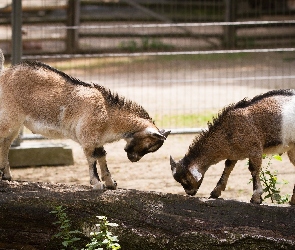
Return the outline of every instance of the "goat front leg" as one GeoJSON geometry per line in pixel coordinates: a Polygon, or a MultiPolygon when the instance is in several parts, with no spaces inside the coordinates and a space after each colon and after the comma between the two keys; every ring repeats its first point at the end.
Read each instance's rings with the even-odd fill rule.
{"type": "Polygon", "coordinates": [[[9,149],[12,142],[18,133],[18,131],[17,131],[10,136],[1,140],[0,145],[0,180],[6,180],[10,181],[12,179],[9,162],[8,157],[9,149]]]}
{"type": "Polygon", "coordinates": [[[95,152],[95,149],[91,149],[87,148],[86,150],[84,147],[84,152],[88,162],[89,167],[89,171],[90,183],[93,187],[93,189],[99,190],[100,189],[104,189],[104,186],[99,177],[97,170],[97,160],[96,160],[94,152],[95,152]]]}
{"type": "Polygon", "coordinates": [[[117,184],[115,180],[113,180],[110,172],[108,169],[106,159],[106,152],[103,147],[99,147],[94,150],[94,155],[97,159],[98,162],[100,166],[102,179],[105,183],[106,188],[109,189],[113,189],[113,190],[117,188],[117,184]]]}
{"type": "Polygon", "coordinates": [[[229,176],[233,169],[237,161],[235,160],[228,160],[228,158],[225,162],[225,167],[220,179],[219,180],[216,186],[211,193],[209,198],[218,198],[221,194],[221,192],[225,190],[228,180],[229,176]]]}
{"type": "Polygon", "coordinates": [[[249,158],[249,170],[251,173],[253,180],[253,194],[251,199],[250,202],[256,204],[261,204],[262,202],[262,198],[263,190],[260,179],[260,172],[262,161],[262,157],[256,157],[255,159],[249,158]]]}

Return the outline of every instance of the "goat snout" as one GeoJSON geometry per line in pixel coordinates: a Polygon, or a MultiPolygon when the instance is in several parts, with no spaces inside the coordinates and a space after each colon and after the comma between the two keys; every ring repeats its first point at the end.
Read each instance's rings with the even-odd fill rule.
{"type": "Polygon", "coordinates": [[[192,189],[190,190],[185,190],[186,194],[192,196],[194,196],[197,192],[197,190],[192,189]]]}
{"type": "Polygon", "coordinates": [[[142,156],[137,155],[139,154],[133,153],[127,153],[127,155],[128,159],[132,162],[136,162],[140,160],[142,157],[142,156]]]}

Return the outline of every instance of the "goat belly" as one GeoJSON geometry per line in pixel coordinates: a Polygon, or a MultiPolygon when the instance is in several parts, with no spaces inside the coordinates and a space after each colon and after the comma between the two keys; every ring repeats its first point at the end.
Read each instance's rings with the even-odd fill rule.
{"type": "Polygon", "coordinates": [[[60,139],[65,137],[64,134],[61,129],[57,126],[53,124],[49,124],[41,121],[37,121],[32,119],[26,119],[26,122],[25,120],[24,125],[34,133],[43,135],[45,137],[55,139],[60,139]]]}
{"type": "Polygon", "coordinates": [[[268,147],[263,150],[263,153],[266,154],[282,154],[292,149],[293,147],[294,149],[294,143],[289,143],[289,145],[283,145],[283,144],[271,147],[268,147]]]}
{"type": "Polygon", "coordinates": [[[282,110],[281,133],[283,145],[287,146],[291,144],[295,143],[295,96],[292,96],[289,100],[282,105],[282,110]]]}

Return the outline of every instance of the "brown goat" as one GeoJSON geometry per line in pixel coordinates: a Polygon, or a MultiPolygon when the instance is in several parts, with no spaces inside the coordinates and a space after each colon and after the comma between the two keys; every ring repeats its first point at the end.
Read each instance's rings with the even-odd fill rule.
{"type": "MultiPolygon", "coordinates": [[[[115,189],[117,185],[107,168],[106,155],[103,145],[109,143],[123,139],[127,142],[125,150],[130,161],[135,162],[139,160],[146,154],[158,150],[163,144],[170,131],[159,130],[155,125],[149,115],[140,105],[126,100],[102,86],[83,82],[47,65],[40,62],[25,61],[3,71],[0,76],[0,179],[11,180],[10,166],[8,160],[8,152],[12,141],[18,134],[23,124],[34,133],[38,133],[50,138],[69,138],[79,143],[82,147],[86,156],[89,166],[90,181],[94,189],[101,189],[105,186],[110,189],[115,189]],[[97,173],[96,165],[97,161],[100,165],[102,180],[106,183],[103,185],[97,173]]],[[[0,55],[2,69],[3,67],[3,55],[1,51],[0,55]]]]}
{"type": "MultiPolygon", "coordinates": [[[[230,174],[238,160],[249,158],[249,170],[253,178],[253,193],[251,203],[261,204],[262,200],[262,196],[263,190],[259,176],[261,168],[263,154],[280,154],[287,152],[291,163],[295,166],[295,90],[274,90],[261,95],[257,96],[250,100],[245,99],[235,104],[228,106],[219,113],[218,117],[213,119],[213,124],[209,123],[208,130],[204,131],[197,137],[194,140],[185,156],[177,163],[170,156],[170,162],[173,178],[181,184],[188,195],[195,195],[201,184],[205,174],[209,167],[225,159],[225,167],[222,175],[216,186],[211,193],[211,198],[218,198],[225,189],[230,174]]],[[[293,195],[290,203],[295,205],[295,194],[293,190],[293,195]]]]}

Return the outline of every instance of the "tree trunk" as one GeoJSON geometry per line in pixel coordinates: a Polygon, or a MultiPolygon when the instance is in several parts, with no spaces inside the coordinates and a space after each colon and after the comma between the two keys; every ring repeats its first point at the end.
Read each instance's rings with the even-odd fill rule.
{"type": "Polygon", "coordinates": [[[52,223],[58,219],[50,211],[61,205],[66,209],[68,216],[71,220],[73,228],[85,232],[93,231],[97,222],[96,216],[101,215],[107,216],[109,221],[120,225],[111,232],[119,238],[122,249],[133,250],[182,249],[180,250],[206,249],[295,249],[295,207],[287,205],[274,206],[258,205],[230,200],[210,200],[179,195],[132,190],[100,191],[94,191],[85,186],[56,184],[0,181],[0,249],[61,249],[61,243],[51,237],[58,232],[58,225],[52,223]]]}

